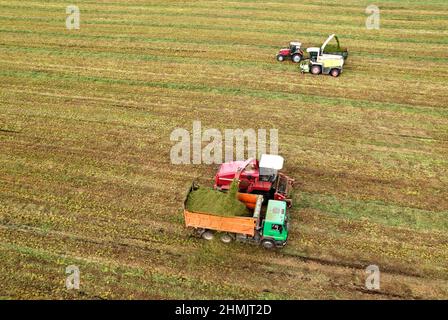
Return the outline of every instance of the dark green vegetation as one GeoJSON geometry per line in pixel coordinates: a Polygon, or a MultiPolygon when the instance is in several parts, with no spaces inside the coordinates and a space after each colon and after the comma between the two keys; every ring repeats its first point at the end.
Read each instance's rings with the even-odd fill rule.
{"type": "Polygon", "coordinates": [[[75,1],[81,11],[81,30],[65,29],[65,1],[0,1],[0,297],[5,298],[286,298],[448,298],[448,6],[445,0],[395,0],[374,2],[381,8],[381,30],[365,29],[365,8],[372,2],[359,0],[205,1],[75,1]],[[280,153],[286,158],[285,171],[297,181],[287,248],[273,253],[251,245],[208,243],[191,237],[184,227],[182,213],[185,188],[197,177],[203,177],[202,185],[211,185],[217,165],[172,165],[170,161],[170,132],[179,127],[191,130],[193,120],[201,120],[204,128],[279,129],[280,153]],[[302,40],[304,47],[321,43],[334,32],[351,54],[340,78],[301,75],[293,63],[279,63],[274,59],[278,49],[293,40],[302,40]],[[365,290],[366,266],[377,263],[381,271],[381,291],[374,293],[365,290]],[[81,272],[81,291],[65,290],[65,266],[77,264],[81,272]]]}

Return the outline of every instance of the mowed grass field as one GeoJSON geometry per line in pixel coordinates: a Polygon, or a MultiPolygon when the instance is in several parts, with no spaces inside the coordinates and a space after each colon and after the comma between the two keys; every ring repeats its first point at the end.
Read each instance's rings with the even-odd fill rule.
{"type": "Polygon", "coordinates": [[[168,299],[214,298],[233,299],[391,299],[448,298],[448,5],[445,0],[414,0],[375,1],[381,11],[381,30],[366,30],[366,8],[370,1],[351,0],[273,1],[252,0],[218,1],[75,1],[81,12],[81,29],[66,30],[66,1],[0,1],[0,297],[4,299],[168,299]],[[283,250],[271,252],[246,244],[225,245],[193,238],[183,225],[182,208],[185,190],[195,177],[210,185],[218,165],[173,165],[170,161],[170,134],[176,127],[191,130],[193,121],[200,120],[204,129],[279,129],[279,151],[286,159],[284,172],[296,179],[289,244],[283,250]],[[277,63],[274,58],[277,51],[291,40],[300,40],[305,47],[321,44],[332,33],[336,33],[351,53],[341,77],[301,75],[291,62],[277,63]],[[378,264],[381,274],[380,291],[367,291],[365,285],[367,265],[378,264]],[[80,290],[65,289],[65,267],[74,264],[81,270],[80,290]]]}

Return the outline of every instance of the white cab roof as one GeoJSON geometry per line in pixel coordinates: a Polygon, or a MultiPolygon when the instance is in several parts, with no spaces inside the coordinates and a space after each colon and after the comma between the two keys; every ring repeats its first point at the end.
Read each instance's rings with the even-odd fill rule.
{"type": "Polygon", "coordinates": [[[305,50],[308,52],[319,52],[320,50],[320,48],[316,47],[310,47],[305,50]]]}
{"type": "Polygon", "coordinates": [[[272,169],[279,170],[283,168],[284,158],[278,155],[263,154],[261,157],[259,164],[259,167],[268,168],[272,169]]]}
{"type": "Polygon", "coordinates": [[[290,42],[290,45],[294,45],[300,47],[301,45],[301,43],[299,42],[292,41],[294,42],[290,42]]]}

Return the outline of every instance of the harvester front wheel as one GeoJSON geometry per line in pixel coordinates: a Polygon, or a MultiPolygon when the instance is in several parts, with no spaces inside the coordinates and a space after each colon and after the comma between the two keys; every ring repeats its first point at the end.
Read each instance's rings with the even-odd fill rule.
{"type": "Polygon", "coordinates": [[[300,62],[302,57],[301,56],[300,54],[295,54],[292,56],[292,60],[294,63],[298,63],[300,62]]]}
{"type": "Polygon", "coordinates": [[[277,59],[279,62],[283,62],[284,60],[284,56],[279,54],[278,56],[277,54],[277,59]]]}
{"type": "Polygon", "coordinates": [[[271,249],[275,248],[275,245],[273,241],[271,240],[270,240],[264,239],[266,240],[262,240],[261,245],[266,249],[271,249]]]}
{"type": "Polygon", "coordinates": [[[311,73],[315,75],[316,75],[320,74],[322,70],[321,71],[321,67],[318,65],[313,65],[310,70],[311,73]]]}
{"type": "Polygon", "coordinates": [[[208,241],[210,241],[214,239],[214,233],[212,231],[208,230],[203,233],[202,234],[202,238],[208,241]]]}
{"type": "Polygon", "coordinates": [[[233,239],[232,238],[229,234],[225,233],[226,234],[222,234],[220,238],[222,242],[227,244],[231,242],[232,242],[233,239]]]}
{"type": "Polygon", "coordinates": [[[340,74],[340,70],[338,69],[332,69],[330,72],[331,76],[336,77],[338,77],[340,74]]]}

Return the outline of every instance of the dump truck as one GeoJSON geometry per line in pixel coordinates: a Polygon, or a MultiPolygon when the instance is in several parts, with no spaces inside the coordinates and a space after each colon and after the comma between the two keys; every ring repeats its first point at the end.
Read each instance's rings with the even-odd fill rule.
{"type": "Polygon", "coordinates": [[[197,183],[193,182],[187,193],[184,203],[184,211],[183,213],[186,227],[192,229],[194,235],[210,241],[218,236],[222,242],[229,243],[233,241],[246,242],[262,246],[267,249],[280,248],[286,246],[288,235],[288,222],[287,205],[285,201],[275,200],[269,200],[266,207],[263,204],[263,196],[259,195],[243,193],[238,193],[238,200],[244,203],[252,212],[251,216],[224,216],[209,212],[204,212],[194,211],[188,208],[187,203],[189,194],[200,187],[197,183]]]}

